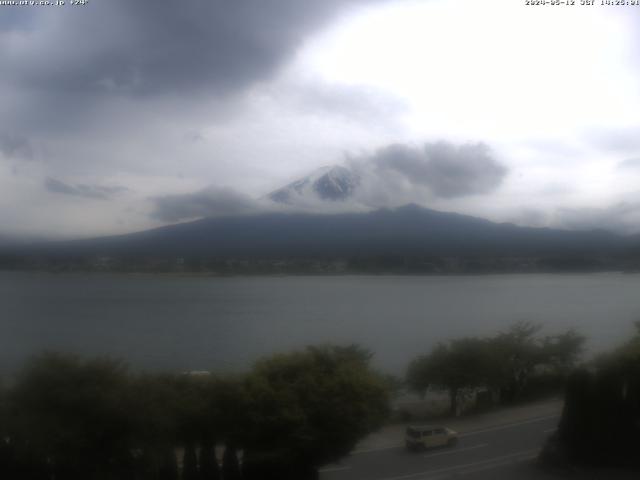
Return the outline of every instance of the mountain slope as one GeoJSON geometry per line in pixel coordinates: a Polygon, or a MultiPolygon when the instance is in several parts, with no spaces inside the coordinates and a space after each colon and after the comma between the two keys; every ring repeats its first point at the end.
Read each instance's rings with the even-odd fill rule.
{"type": "Polygon", "coordinates": [[[390,255],[409,256],[488,256],[613,255],[623,252],[633,243],[632,239],[603,231],[569,231],[520,227],[510,224],[498,224],[479,218],[431,210],[411,205],[392,210],[385,209],[364,213],[322,215],[302,214],[269,214],[207,219],[126,235],[68,242],[42,244],[36,251],[41,254],[61,255],[162,256],[234,258],[277,258],[312,257],[337,258],[390,255]]]}

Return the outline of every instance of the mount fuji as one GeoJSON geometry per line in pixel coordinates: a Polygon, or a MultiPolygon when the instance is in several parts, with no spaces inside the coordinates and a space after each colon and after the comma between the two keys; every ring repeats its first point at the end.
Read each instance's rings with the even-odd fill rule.
{"type": "Polygon", "coordinates": [[[349,169],[338,165],[321,167],[312,173],[268,194],[267,198],[277,203],[292,205],[315,203],[319,201],[325,201],[338,202],[347,200],[352,197],[360,183],[360,177],[349,169]]]}

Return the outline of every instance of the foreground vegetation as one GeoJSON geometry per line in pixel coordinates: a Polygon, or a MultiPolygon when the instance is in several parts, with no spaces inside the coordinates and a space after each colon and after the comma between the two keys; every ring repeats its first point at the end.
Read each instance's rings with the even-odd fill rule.
{"type": "MultiPolygon", "coordinates": [[[[301,480],[318,478],[318,468],[350,453],[361,438],[380,427],[388,417],[392,382],[370,368],[370,353],[357,346],[321,346],[259,360],[246,375],[221,377],[202,372],[179,374],[143,374],[131,372],[122,362],[109,359],[85,359],[68,354],[48,353],[32,358],[12,382],[0,388],[0,478],[27,480],[254,480],[301,480]]],[[[404,384],[422,394],[432,390],[448,392],[451,415],[459,414],[462,401],[475,397],[476,405],[506,404],[567,388],[565,408],[559,430],[544,449],[544,458],[555,464],[582,462],[604,465],[636,464],[640,445],[640,322],[637,334],[624,345],[594,362],[578,365],[585,338],[571,330],[553,336],[540,336],[540,326],[522,321],[492,338],[463,337],[442,343],[410,363],[404,384]]]]}
{"type": "Polygon", "coordinates": [[[602,356],[590,364],[574,371],[568,379],[563,413],[557,433],[547,442],[541,458],[548,464],[558,466],[581,464],[596,466],[608,466],[640,468],[640,364],[640,322],[636,322],[636,334],[621,346],[610,353],[602,356]]]}
{"type": "Polygon", "coordinates": [[[316,478],[318,466],[337,460],[351,451],[358,440],[381,425],[388,412],[389,397],[385,381],[369,368],[370,355],[360,348],[327,346],[263,359],[246,376],[221,378],[208,375],[135,375],[120,362],[104,359],[84,360],[71,355],[45,354],[32,359],[11,386],[2,393],[0,411],[0,478],[27,480],[146,479],[172,480],[180,477],[185,480],[298,479],[316,478]],[[215,445],[225,447],[221,467],[215,453],[215,445]],[[243,454],[242,469],[237,455],[240,450],[243,454]]]}
{"type": "Polygon", "coordinates": [[[448,393],[450,401],[449,413],[454,416],[460,413],[462,402],[474,394],[477,406],[487,406],[496,403],[509,404],[530,396],[562,392],[567,377],[579,360],[586,339],[571,329],[561,334],[539,337],[541,326],[528,322],[518,322],[506,331],[488,338],[465,337],[438,344],[431,352],[413,360],[408,367],[406,378],[408,387],[423,395],[429,390],[443,390],[448,393]]]}

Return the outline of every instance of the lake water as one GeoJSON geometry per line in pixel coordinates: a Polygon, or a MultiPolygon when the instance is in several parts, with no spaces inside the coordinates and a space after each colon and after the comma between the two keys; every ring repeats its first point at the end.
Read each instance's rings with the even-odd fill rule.
{"type": "Polygon", "coordinates": [[[322,342],[359,343],[375,352],[374,364],[387,372],[401,374],[412,357],[428,351],[435,343],[458,336],[493,334],[519,319],[543,323],[546,334],[574,327],[589,338],[588,347],[591,352],[614,346],[633,332],[632,322],[640,317],[640,275],[618,273],[575,275],[407,276],[231,277],[232,278],[88,274],[44,274],[0,272],[0,370],[6,373],[14,370],[27,356],[45,349],[69,350],[85,354],[107,354],[124,359],[136,368],[178,370],[243,370],[262,355],[322,342]]]}

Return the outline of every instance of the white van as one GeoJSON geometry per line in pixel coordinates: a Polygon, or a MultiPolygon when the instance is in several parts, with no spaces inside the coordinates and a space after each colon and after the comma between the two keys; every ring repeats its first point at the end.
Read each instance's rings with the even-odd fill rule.
{"type": "Polygon", "coordinates": [[[458,441],[458,433],[446,427],[432,426],[410,426],[406,428],[405,443],[406,447],[410,450],[423,449],[448,446],[451,447],[456,445],[458,441]]]}

